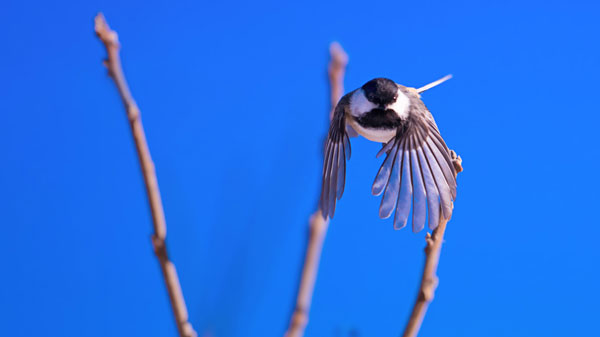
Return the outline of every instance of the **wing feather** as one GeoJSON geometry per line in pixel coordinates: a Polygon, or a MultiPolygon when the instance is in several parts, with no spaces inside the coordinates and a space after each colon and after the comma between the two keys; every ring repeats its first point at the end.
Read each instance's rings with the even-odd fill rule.
{"type": "Polygon", "coordinates": [[[394,138],[384,145],[381,150],[377,153],[376,158],[379,158],[383,153],[387,153],[395,144],[396,142],[396,138],[394,138]]]}
{"type": "Polygon", "coordinates": [[[351,155],[351,151],[350,142],[349,138],[347,134],[344,134],[343,140],[344,144],[345,152],[346,156],[346,160],[350,160],[351,155]]]}
{"type": "Polygon", "coordinates": [[[396,206],[398,194],[400,186],[400,175],[402,164],[402,158],[404,142],[402,140],[398,145],[394,154],[392,166],[390,175],[386,185],[385,186],[385,190],[382,199],[379,212],[379,216],[384,219],[389,217],[396,206]]]}
{"type": "Polygon", "coordinates": [[[434,136],[429,139],[430,144],[433,151],[437,160],[441,167],[447,182],[450,188],[453,200],[457,199],[456,198],[456,191],[457,187],[456,180],[456,173],[450,154],[450,150],[443,144],[434,136]]]}
{"type": "MultiPolygon", "coordinates": [[[[383,192],[389,180],[392,166],[393,166],[396,154],[398,150],[397,146],[393,146],[390,153],[386,157],[382,165],[379,170],[375,180],[372,187],[372,195],[379,196],[383,192]]],[[[394,143],[397,141],[394,139],[394,143]]]]}
{"type": "Polygon", "coordinates": [[[331,158],[330,154],[332,149],[331,141],[327,138],[323,169],[323,178],[321,192],[321,197],[320,206],[323,216],[328,216],[329,212],[329,204],[328,202],[329,198],[328,193],[330,185],[329,180],[329,173],[331,165],[331,158]]]}
{"type": "Polygon", "coordinates": [[[413,189],[411,175],[411,170],[412,164],[410,156],[410,139],[406,138],[404,142],[402,157],[402,163],[403,161],[400,185],[401,185],[396,208],[394,220],[394,229],[400,229],[405,227],[409,216],[413,189]]]}
{"type": "Polygon", "coordinates": [[[449,186],[447,184],[441,169],[427,142],[425,142],[422,147],[423,149],[435,182],[436,187],[437,187],[441,203],[442,215],[444,219],[449,219],[452,209],[452,204],[449,186]]]}
{"type": "Polygon", "coordinates": [[[417,155],[415,134],[410,137],[411,143],[411,159],[413,179],[413,216],[412,220],[413,232],[420,232],[424,227],[426,216],[426,193],[421,166],[418,155],[417,155]]]}
{"type": "Polygon", "coordinates": [[[327,139],[325,143],[325,152],[324,156],[321,195],[319,205],[323,218],[333,218],[337,200],[341,199],[344,192],[346,169],[346,160],[350,160],[351,150],[350,143],[345,122],[345,112],[349,103],[349,98],[353,92],[351,92],[343,97],[336,106],[330,126],[327,139]]]}
{"type": "Polygon", "coordinates": [[[439,198],[439,193],[437,189],[433,175],[431,171],[428,163],[423,151],[422,147],[417,147],[417,153],[421,167],[425,185],[427,203],[428,219],[428,224],[430,229],[435,229],[439,222],[440,209],[439,198]]]}
{"type": "Polygon", "coordinates": [[[455,169],[452,163],[452,159],[450,155],[450,151],[445,144],[439,135],[440,134],[436,132],[432,138],[431,136],[431,140],[436,147],[438,149],[449,166],[452,174],[452,179],[451,179],[454,183],[454,185],[456,185],[455,178],[454,178],[456,174],[455,169]]]}
{"type": "Polygon", "coordinates": [[[337,175],[338,173],[337,182],[337,200],[341,199],[342,196],[344,191],[345,185],[346,163],[346,153],[345,146],[342,144],[343,145],[339,146],[340,150],[338,153],[338,167],[342,167],[338,170],[337,175]]]}
{"type": "Polygon", "coordinates": [[[332,164],[330,168],[329,175],[329,179],[330,185],[328,193],[329,203],[329,217],[333,219],[333,213],[335,209],[336,199],[336,194],[338,171],[338,161],[339,147],[337,143],[333,145],[331,160],[332,164]]]}
{"type": "Polygon", "coordinates": [[[454,200],[456,196],[456,182],[452,168],[454,167],[451,161],[449,162],[446,160],[444,155],[434,143],[431,137],[427,139],[427,144],[434,156],[438,166],[443,174],[445,183],[447,184],[450,190],[452,200],[454,200]]]}

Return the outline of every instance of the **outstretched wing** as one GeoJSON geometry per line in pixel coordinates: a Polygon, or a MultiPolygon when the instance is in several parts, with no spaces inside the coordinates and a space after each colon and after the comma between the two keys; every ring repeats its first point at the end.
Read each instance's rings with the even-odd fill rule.
{"type": "Polygon", "coordinates": [[[320,208],[324,218],[333,218],[335,212],[336,200],[340,199],[344,191],[346,168],[346,160],[350,158],[351,153],[350,144],[345,122],[346,110],[349,104],[349,100],[351,93],[349,93],[340,100],[335,109],[331,122],[327,139],[325,143],[325,148],[322,185],[320,203],[320,208]]]}
{"type": "Polygon", "coordinates": [[[386,144],[377,155],[388,153],[378,172],[372,188],[372,194],[377,195],[383,194],[379,214],[380,218],[388,218],[395,210],[394,227],[400,229],[406,225],[412,204],[412,220],[413,232],[423,230],[427,214],[429,228],[433,230],[438,226],[440,218],[449,219],[452,213],[452,204],[456,197],[456,174],[452,161],[449,150],[441,136],[433,118],[423,103],[417,99],[412,101],[407,119],[398,129],[395,137],[386,144]]]}

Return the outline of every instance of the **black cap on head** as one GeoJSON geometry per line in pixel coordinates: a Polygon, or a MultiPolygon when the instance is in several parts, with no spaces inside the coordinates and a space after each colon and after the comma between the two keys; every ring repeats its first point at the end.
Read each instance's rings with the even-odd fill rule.
{"type": "Polygon", "coordinates": [[[398,88],[395,82],[389,79],[385,78],[376,78],[371,80],[362,86],[362,90],[363,90],[367,99],[371,102],[380,105],[385,105],[393,103],[397,97],[398,88]]]}

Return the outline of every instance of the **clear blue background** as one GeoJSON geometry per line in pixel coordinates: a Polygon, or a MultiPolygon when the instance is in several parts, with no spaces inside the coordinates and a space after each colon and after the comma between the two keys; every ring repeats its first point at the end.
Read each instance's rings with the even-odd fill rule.
{"type": "MultiPolygon", "coordinates": [[[[329,43],[337,39],[351,56],[345,84],[348,91],[379,75],[409,86],[420,86],[451,72],[456,77],[422,96],[436,118],[447,143],[463,157],[465,170],[459,177],[459,195],[448,230],[439,269],[440,285],[423,325],[421,336],[598,336],[599,293],[598,145],[600,57],[598,1],[402,2],[199,2],[111,1],[33,2],[8,0],[0,4],[0,210],[1,214],[0,329],[1,336],[176,336],[168,300],[150,241],[151,225],[144,189],[128,125],[118,95],[101,62],[106,53],[93,33],[93,16],[101,10],[121,38],[124,68],[140,108],[157,170],[167,216],[169,250],[180,274],[192,324],[201,336],[282,336],[292,309],[306,242],[308,216],[314,211],[320,187],[321,147],[327,124],[328,100],[326,73],[329,43]]],[[[403,328],[415,296],[423,261],[424,232],[394,231],[391,221],[377,219],[379,199],[370,195],[370,187],[381,160],[374,157],[380,145],[356,138],[348,167],[347,188],[326,239],[306,336],[397,336],[403,328]]]]}

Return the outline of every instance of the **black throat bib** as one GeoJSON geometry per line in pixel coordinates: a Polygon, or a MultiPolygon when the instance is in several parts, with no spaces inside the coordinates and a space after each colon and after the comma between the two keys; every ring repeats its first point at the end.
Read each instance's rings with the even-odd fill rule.
{"type": "Polygon", "coordinates": [[[396,129],[402,124],[402,120],[401,120],[393,109],[387,109],[375,108],[360,117],[356,118],[357,123],[364,128],[371,129],[396,129]]]}

